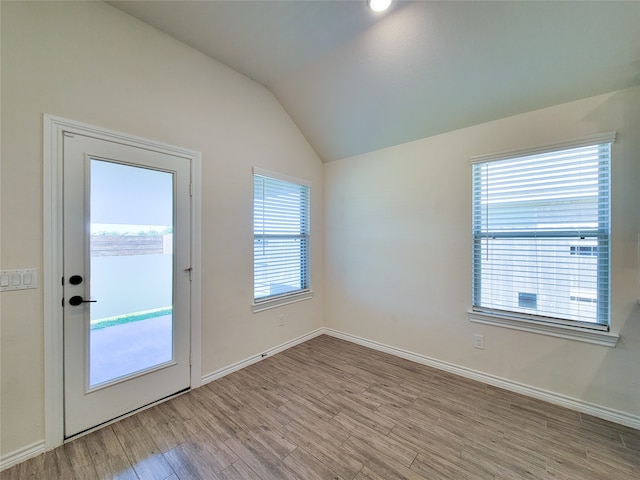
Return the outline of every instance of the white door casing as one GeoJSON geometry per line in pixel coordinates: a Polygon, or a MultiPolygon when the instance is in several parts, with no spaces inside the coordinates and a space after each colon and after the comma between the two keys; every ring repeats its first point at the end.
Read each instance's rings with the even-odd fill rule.
{"type": "MultiPolygon", "coordinates": [[[[197,152],[152,141],[49,115],[44,115],[44,144],[43,153],[44,261],[45,375],[45,448],[52,448],[64,442],[63,325],[63,313],[62,300],[64,293],[61,280],[64,272],[63,253],[64,238],[63,217],[64,135],[89,137],[98,142],[105,142],[116,150],[146,152],[150,157],[174,156],[187,163],[190,170],[191,184],[181,188],[191,191],[187,228],[191,237],[190,246],[190,258],[184,257],[177,262],[186,263],[191,269],[191,293],[186,295],[186,310],[191,310],[190,334],[180,336],[183,347],[191,343],[190,352],[178,362],[182,365],[192,362],[190,375],[186,380],[187,386],[196,387],[201,383],[201,356],[200,333],[201,316],[200,233],[200,183],[201,155],[197,152]]],[[[140,375],[136,381],[141,384],[133,390],[153,392],[153,382],[148,375],[140,375]]],[[[127,380],[120,389],[119,396],[127,397],[131,392],[131,381],[127,380]]],[[[124,413],[119,406],[111,410],[106,419],[124,413]]],[[[81,390],[83,396],[87,389],[87,376],[84,370],[81,390]]],[[[177,270],[182,267],[176,264],[176,274],[190,275],[177,270]]],[[[84,307],[80,305],[75,312],[82,311],[84,307]]],[[[79,431],[85,427],[72,427],[79,431]]],[[[114,387],[96,389],[107,390],[114,387]]],[[[149,401],[159,400],[159,396],[149,401]]],[[[150,398],[145,396],[144,403],[150,398]]]]}
{"type": "Polygon", "coordinates": [[[65,432],[67,438],[189,387],[190,269],[190,164],[188,159],[82,135],[64,132],[63,215],[65,432]],[[148,253],[129,240],[162,240],[162,253],[148,253]],[[140,229],[157,231],[165,228],[165,236],[140,237],[140,229]],[[165,310],[164,316],[143,319],[155,310],[165,310]],[[128,323],[120,323],[136,317],[141,319],[128,323]],[[104,233],[93,236],[93,228],[104,233]]]}

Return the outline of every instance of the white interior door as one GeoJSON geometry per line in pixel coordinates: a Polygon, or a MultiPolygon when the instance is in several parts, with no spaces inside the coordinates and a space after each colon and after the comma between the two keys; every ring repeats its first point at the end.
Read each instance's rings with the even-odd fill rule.
{"type": "Polygon", "coordinates": [[[190,161],[185,158],[81,135],[65,133],[63,170],[64,314],[64,401],[66,438],[187,388],[190,382],[190,161]]]}

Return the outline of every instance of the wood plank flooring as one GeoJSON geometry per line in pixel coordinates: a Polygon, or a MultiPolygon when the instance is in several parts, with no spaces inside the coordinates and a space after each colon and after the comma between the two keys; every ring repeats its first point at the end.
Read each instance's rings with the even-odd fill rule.
{"type": "Polygon", "coordinates": [[[482,384],[327,336],[321,336],[188,393],[127,418],[1,473],[2,480],[26,479],[237,480],[326,480],[522,479],[611,480],[640,479],[640,431],[635,430],[482,384]]]}

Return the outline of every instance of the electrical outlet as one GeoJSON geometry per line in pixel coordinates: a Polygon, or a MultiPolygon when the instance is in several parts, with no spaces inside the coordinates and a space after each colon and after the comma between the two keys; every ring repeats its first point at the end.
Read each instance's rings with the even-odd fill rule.
{"type": "Polygon", "coordinates": [[[279,326],[283,326],[285,322],[284,321],[284,316],[285,318],[284,314],[280,314],[279,317],[279,326]]]}
{"type": "Polygon", "coordinates": [[[484,349],[484,336],[479,334],[474,334],[473,339],[473,344],[474,348],[480,349],[484,349]]]}

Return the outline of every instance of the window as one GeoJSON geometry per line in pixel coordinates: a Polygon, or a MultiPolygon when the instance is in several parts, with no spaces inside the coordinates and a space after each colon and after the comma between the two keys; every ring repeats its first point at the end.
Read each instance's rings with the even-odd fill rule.
{"type": "MultiPolygon", "coordinates": [[[[254,305],[265,305],[274,306],[278,304],[287,303],[301,294],[310,293],[309,276],[309,220],[310,184],[305,181],[291,178],[254,168],[254,305]]],[[[253,311],[260,311],[259,307],[253,311]]]]}
{"type": "Polygon", "coordinates": [[[610,218],[609,197],[610,146],[616,134],[605,134],[557,147],[533,150],[517,154],[473,158],[473,259],[472,312],[518,321],[585,329],[609,331],[609,222],[610,218]]]}
{"type": "Polygon", "coordinates": [[[571,246],[570,249],[570,254],[572,255],[595,256],[596,256],[597,252],[597,246],[586,246],[582,245],[584,246],[571,246]]]}

